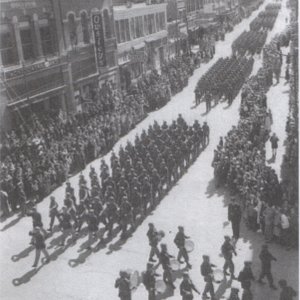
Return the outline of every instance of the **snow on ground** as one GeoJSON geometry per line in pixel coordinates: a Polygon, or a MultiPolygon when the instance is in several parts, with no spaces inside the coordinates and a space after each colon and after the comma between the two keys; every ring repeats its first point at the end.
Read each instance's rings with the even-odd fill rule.
{"type": "MultiPolygon", "coordinates": [[[[162,109],[152,113],[132,131],[118,142],[114,148],[116,150],[128,140],[133,141],[135,136],[152,124],[154,120],[171,122],[180,112],[189,124],[198,119],[201,123],[207,121],[211,129],[211,143],[194,164],[163,200],[156,210],[140,225],[131,238],[123,245],[116,236],[106,247],[99,247],[91,252],[80,251],[82,243],[86,241],[87,237],[81,237],[76,244],[63,249],[56,247],[60,233],[56,232],[47,242],[53,261],[35,270],[30,269],[34,258],[34,252],[29,246],[29,238],[28,233],[31,228],[31,219],[12,217],[2,224],[0,236],[1,247],[0,264],[2,272],[0,287],[2,299],[9,300],[23,299],[28,300],[52,300],[56,299],[93,300],[113,300],[118,298],[114,283],[120,269],[145,270],[149,249],[146,233],[149,222],[154,222],[157,228],[165,231],[166,235],[164,241],[167,245],[171,254],[177,255],[177,250],[173,242],[178,225],[183,225],[187,234],[195,243],[195,249],[190,255],[193,268],[190,273],[195,285],[202,291],[204,287],[199,268],[203,254],[209,254],[212,262],[222,269],[224,259],[219,256],[224,234],[231,234],[231,228],[227,221],[227,196],[223,191],[215,190],[211,165],[214,150],[221,136],[225,136],[232,126],[238,123],[240,99],[239,95],[230,108],[224,102],[213,108],[209,114],[205,114],[205,103],[192,110],[194,103],[194,89],[198,80],[213,64],[220,57],[230,55],[232,42],[264,8],[268,1],[248,19],[243,21],[235,30],[226,36],[226,40],[217,43],[216,55],[212,61],[200,67],[189,80],[189,85],[162,109]],[[69,266],[70,259],[77,264],[73,267],[69,266]],[[10,259],[15,254],[15,263],[10,259]]],[[[258,253],[263,242],[263,235],[251,233],[242,227],[242,238],[237,242],[238,255],[234,260],[236,267],[236,276],[241,269],[245,260],[252,259],[254,263],[253,269],[257,278],[259,273],[258,253]]],[[[279,259],[274,265],[274,279],[285,278],[296,289],[298,281],[298,255],[296,251],[288,252],[274,245],[270,245],[272,253],[279,259]]],[[[276,109],[272,108],[274,121],[272,130],[277,132],[282,143],[284,139],[282,125],[286,119],[286,103],[274,97],[288,88],[281,85],[271,88],[268,97],[276,109]],[[284,106],[283,115],[278,114],[284,106]]],[[[255,300],[270,300],[278,298],[278,292],[273,292],[267,287],[254,284],[255,300]]],[[[48,214],[49,196],[37,206],[42,215],[46,229],[49,222],[48,214]]],[[[229,294],[229,283],[223,282],[220,286],[215,286],[219,298],[229,294]]],[[[147,299],[145,288],[141,285],[133,295],[133,300],[142,300],[147,299]]],[[[60,187],[52,193],[60,203],[63,201],[64,187],[60,187]]],[[[69,180],[75,188],[78,183],[78,175],[69,180]]],[[[181,299],[179,291],[177,287],[172,299],[181,299]]],[[[99,171],[100,162],[98,159],[91,164],[99,171]]],[[[262,64],[258,58],[254,67],[255,72],[262,64]]],[[[280,168],[279,152],[278,158],[272,166],[280,168]]],[[[181,279],[178,272],[175,284],[178,287],[181,279]]],[[[89,167],[82,172],[88,177],[89,167]]],[[[168,294],[157,299],[164,299],[172,294],[168,294]]],[[[271,34],[275,34],[277,23],[271,34]]],[[[109,154],[104,159],[109,160],[109,154]]],[[[194,299],[201,299],[197,295],[194,299]]]]}

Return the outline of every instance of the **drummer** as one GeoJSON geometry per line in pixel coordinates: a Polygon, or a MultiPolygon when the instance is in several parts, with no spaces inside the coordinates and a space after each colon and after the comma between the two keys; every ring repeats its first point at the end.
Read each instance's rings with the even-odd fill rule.
{"type": "Polygon", "coordinates": [[[149,256],[149,261],[151,262],[155,262],[154,256],[155,254],[158,258],[160,257],[160,253],[158,247],[159,239],[159,235],[153,223],[149,223],[148,225],[149,227],[149,231],[148,229],[147,235],[149,242],[149,244],[151,248],[149,256]]]}
{"type": "Polygon", "coordinates": [[[213,300],[215,299],[215,295],[213,283],[213,272],[212,267],[216,267],[215,265],[210,263],[210,259],[208,255],[203,255],[203,262],[201,265],[201,274],[204,278],[204,280],[206,283],[202,296],[203,296],[203,299],[207,299],[208,298],[207,293],[211,294],[210,295],[211,300],[213,300]]]}
{"type": "Polygon", "coordinates": [[[155,287],[156,279],[155,277],[159,276],[156,272],[155,274],[154,265],[153,263],[147,263],[147,270],[144,272],[143,277],[143,283],[148,292],[148,300],[154,300],[156,299],[155,292],[155,287]]]}
{"type": "Polygon", "coordinates": [[[188,272],[184,272],[183,275],[183,280],[180,285],[180,293],[182,297],[182,300],[191,300],[194,298],[193,295],[193,290],[200,295],[200,293],[194,285],[189,276],[188,272]]]}
{"type": "Polygon", "coordinates": [[[179,250],[178,254],[177,259],[179,262],[180,263],[184,263],[181,261],[181,257],[183,257],[186,263],[188,268],[191,269],[192,267],[192,266],[189,262],[189,258],[185,245],[185,240],[191,238],[184,234],[184,227],[182,226],[178,226],[178,232],[175,237],[174,242],[178,248],[179,250]]]}
{"type": "Polygon", "coordinates": [[[121,276],[116,280],[115,284],[115,288],[118,288],[119,290],[119,298],[122,300],[131,300],[131,290],[130,285],[129,274],[125,271],[120,271],[119,275],[121,276]]]}
{"type": "Polygon", "coordinates": [[[160,264],[161,264],[164,271],[163,274],[163,279],[166,284],[168,284],[174,289],[176,288],[173,283],[172,275],[171,271],[172,271],[170,263],[170,258],[174,258],[174,256],[170,255],[167,250],[167,245],[165,244],[161,244],[160,260],[160,264]]]}

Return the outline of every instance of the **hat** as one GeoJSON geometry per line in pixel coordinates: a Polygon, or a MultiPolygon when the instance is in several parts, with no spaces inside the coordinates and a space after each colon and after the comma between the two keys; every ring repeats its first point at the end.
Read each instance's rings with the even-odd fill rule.
{"type": "Polygon", "coordinates": [[[185,228],[182,226],[178,226],[178,228],[179,230],[183,230],[185,228]]]}
{"type": "Polygon", "coordinates": [[[183,273],[183,277],[189,277],[189,275],[188,271],[184,271],[183,273]]]}
{"type": "Polygon", "coordinates": [[[269,245],[266,244],[262,245],[262,247],[263,249],[267,249],[269,247],[267,246],[269,245]]]}
{"type": "Polygon", "coordinates": [[[225,236],[224,237],[225,240],[230,240],[230,236],[227,235],[225,236]]]}

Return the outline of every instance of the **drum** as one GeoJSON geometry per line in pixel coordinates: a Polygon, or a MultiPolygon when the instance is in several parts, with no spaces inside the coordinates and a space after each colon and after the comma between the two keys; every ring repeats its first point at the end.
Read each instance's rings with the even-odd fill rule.
{"type": "Polygon", "coordinates": [[[185,245],[185,247],[188,253],[192,252],[194,249],[194,242],[191,240],[186,240],[185,245]]]}
{"type": "Polygon", "coordinates": [[[164,281],[162,280],[157,280],[155,284],[155,288],[157,292],[162,294],[166,291],[167,287],[164,281]]]}
{"type": "Polygon", "coordinates": [[[224,274],[222,270],[220,269],[215,269],[213,273],[213,277],[215,282],[218,283],[219,283],[223,280],[224,276],[224,274]]]}
{"type": "Polygon", "coordinates": [[[136,289],[138,287],[139,283],[139,273],[138,271],[134,271],[129,274],[130,276],[129,281],[130,279],[130,285],[131,289],[136,289]]]}
{"type": "Polygon", "coordinates": [[[180,269],[180,264],[177,259],[171,259],[170,261],[170,265],[172,270],[177,271],[180,269]]]}
{"type": "Polygon", "coordinates": [[[164,231],[160,230],[160,232],[159,230],[157,235],[158,237],[158,241],[160,242],[165,235],[164,231]]]}

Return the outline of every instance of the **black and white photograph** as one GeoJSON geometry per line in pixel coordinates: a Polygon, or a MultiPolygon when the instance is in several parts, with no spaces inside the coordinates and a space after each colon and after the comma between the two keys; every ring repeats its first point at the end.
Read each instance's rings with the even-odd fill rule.
{"type": "Polygon", "coordinates": [[[298,0],[0,0],[0,299],[9,300],[299,300],[299,130],[298,115],[299,105],[298,0]]]}

